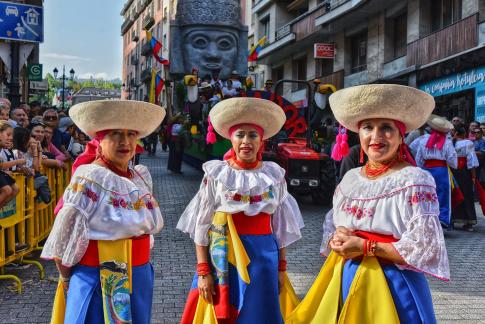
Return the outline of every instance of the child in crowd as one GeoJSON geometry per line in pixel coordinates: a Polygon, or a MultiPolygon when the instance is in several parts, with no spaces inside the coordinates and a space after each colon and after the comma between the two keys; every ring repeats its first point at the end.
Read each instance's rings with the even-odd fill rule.
{"type": "MultiPolygon", "coordinates": [[[[19,193],[19,187],[15,184],[15,180],[11,177],[9,169],[17,166],[25,164],[25,159],[15,159],[11,160],[3,159],[4,154],[0,154],[0,208],[3,207],[19,193]]],[[[13,130],[12,126],[8,122],[4,120],[0,120],[0,147],[2,150],[9,150],[12,148],[13,134],[13,130]]]]}

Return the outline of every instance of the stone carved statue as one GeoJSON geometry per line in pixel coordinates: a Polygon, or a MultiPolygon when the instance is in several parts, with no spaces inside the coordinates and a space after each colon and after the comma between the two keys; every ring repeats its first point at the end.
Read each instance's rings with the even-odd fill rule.
{"type": "Polygon", "coordinates": [[[241,24],[241,9],[239,1],[235,0],[178,0],[176,18],[171,24],[170,72],[175,78],[179,78],[187,74],[191,74],[193,67],[198,68],[200,77],[207,75],[212,76],[218,74],[220,79],[224,80],[229,78],[232,71],[236,71],[242,76],[247,76],[247,45],[248,27],[241,24]]]}

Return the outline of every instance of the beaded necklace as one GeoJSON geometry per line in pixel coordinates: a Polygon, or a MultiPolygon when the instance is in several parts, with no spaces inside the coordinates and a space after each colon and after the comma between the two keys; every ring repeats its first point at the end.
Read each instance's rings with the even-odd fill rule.
{"type": "Polygon", "coordinates": [[[392,167],[398,162],[397,156],[392,159],[387,161],[381,162],[368,161],[365,165],[364,167],[365,175],[368,179],[375,179],[384,174],[392,167]]]}

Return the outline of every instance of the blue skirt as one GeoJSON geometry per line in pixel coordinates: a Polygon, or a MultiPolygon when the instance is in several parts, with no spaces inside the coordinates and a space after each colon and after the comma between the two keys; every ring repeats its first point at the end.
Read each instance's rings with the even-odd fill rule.
{"type": "MultiPolygon", "coordinates": [[[[426,324],[432,324],[436,323],[432,300],[427,280],[423,274],[409,270],[400,270],[393,264],[381,264],[381,266],[391,293],[401,323],[426,324]]],[[[342,296],[344,303],[348,295],[353,280],[357,270],[360,265],[360,260],[349,260],[344,264],[342,279],[342,296]]],[[[378,302],[378,296],[375,300],[369,302],[378,302]]]]}
{"type": "Polygon", "coordinates": [[[229,280],[230,302],[233,305],[239,310],[239,315],[237,319],[237,323],[252,324],[264,324],[268,323],[277,324],[283,323],[279,302],[278,275],[278,259],[279,253],[276,241],[272,234],[266,235],[240,235],[241,240],[248,255],[251,262],[248,267],[250,282],[247,286],[240,278],[235,267],[229,264],[229,280]]]}
{"type": "Polygon", "coordinates": [[[439,202],[440,209],[440,213],[439,218],[442,225],[446,228],[450,227],[451,220],[451,192],[450,177],[448,167],[435,167],[431,168],[422,168],[427,171],[430,172],[434,179],[436,184],[436,190],[439,202]]]}
{"type": "MultiPolygon", "coordinates": [[[[66,303],[65,324],[104,324],[104,320],[99,268],[80,265],[73,267],[66,303]]],[[[141,266],[134,266],[132,269],[132,278],[131,311],[133,324],[141,324],[150,323],[153,292],[154,274],[152,265],[148,263],[141,266]]]]}

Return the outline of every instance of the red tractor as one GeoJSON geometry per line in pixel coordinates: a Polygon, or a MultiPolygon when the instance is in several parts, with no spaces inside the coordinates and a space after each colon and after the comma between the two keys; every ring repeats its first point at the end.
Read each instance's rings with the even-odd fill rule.
{"type": "Polygon", "coordinates": [[[320,125],[325,111],[328,106],[328,96],[337,90],[333,85],[321,85],[315,80],[313,90],[311,83],[306,81],[284,80],[280,80],[275,85],[274,92],[277,93],[285,83],[305,85],[307,89],[306,94],[306,99],[307,106],[300,110],[306,120],[306,130],[302,130],[306,137],[285,137],[282,132],[278,135],[272,138],[267,144],[267,150],[265,154],[265,159],[274,161],[286,170],[286,178],[289,191],[296,194],[311,194],[313,203],[322,204],[330,204],[332,199],[336,184],[336,177],[335,166],[333,161],[328,154],[322,153],[321,145],[315,141],[315,131],[320,125]]]}

